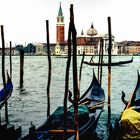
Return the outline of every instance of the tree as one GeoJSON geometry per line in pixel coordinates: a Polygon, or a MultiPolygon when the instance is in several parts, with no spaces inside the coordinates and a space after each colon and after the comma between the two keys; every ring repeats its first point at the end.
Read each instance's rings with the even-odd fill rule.
{"type": "Polygon", "coordinates": [[[27,46],[27,52],[30,53],[35,53],[36,51],[36,46],[31,43],[30,42],[27,46]]]}
{"type": "Polygon", "coordinates": [[[15,46],[15,49],[20,52],[23,48],[23,45],[19,44],[15,46]]]}

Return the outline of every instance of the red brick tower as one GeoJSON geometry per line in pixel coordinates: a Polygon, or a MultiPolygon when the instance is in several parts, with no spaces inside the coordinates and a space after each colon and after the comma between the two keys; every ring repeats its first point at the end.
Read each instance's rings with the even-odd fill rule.
{"type": "Polygon", "coordinates": [[[57,18],[56,31],[56,42],[58,42],[60,44],[64,43],[65,39],[64,35],[65,37],[64,28],[64,18],[61,6],[61,2],[60,5],[57,18]]]}

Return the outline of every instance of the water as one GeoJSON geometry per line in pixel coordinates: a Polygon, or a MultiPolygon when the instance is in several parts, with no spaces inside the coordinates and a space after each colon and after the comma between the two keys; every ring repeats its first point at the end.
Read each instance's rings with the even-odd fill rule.
{"type": "MultiPolygon", "coordinates": [[[[12,78],[14,86],[14,90],[12,96],[8,101],[9,109],[9,119],[11,123],[17,126],[22,126],[23,134],[24,135],[28,133],[28,129],[31,122],[38,126],[44,122],[46,118],[47,103],[46,93],[48,92],[46,91],[48,76],[48,65],[47,56],[25,56],[24,73],[24,83],[22,91],[20,90],[19,85],[19,56],[12,56],[13,68],[13,73],[12,78]]],[[[134,56],[134,62],[123,66],[112,67],[111,73],[112,71],[111,84],[111,115],[112,123],[119,115],[124,107],[124,105],[121,100],[121,93],[123,90],[126,94],[126,99],[129,99],[130,95],[134,90],[137,80],[137,69],[140,73],[140,56],[134,56]]],[[[52,57],[52,76],[50,92],[51,108],[51,114],[58,106],[63,105],[64,90],[65,84],[64,80],[65,80],[66,63],[67,59],[65,58],[58,58],[52,57]]],[[[82,76],[81,87],[81,94],[83,94],[89,86],[92,79],[93,67],[96,75],[97,75],[97,67],[89,66],[83,64],[82,76]]],[[[101,116],[99,122],[97,129],[97,137],[100,139],[106,139],[107,110],[107,105],[105,105],[104,111],[101,116]]],[[[103,67],[103,72],[102,87],[104,88],[106,96],[106,102],[107,100],[108,76],[107,78],[108,71],[107,67],[103,67]]],[[[112,61],[127,60],[131,58],[130,56],[113,56],[112,61]]],[[[70,90],[73,91],[72,86],[72,67],[70,73],[70,90]]],[[[9,70],[9,58],[10,57],[6,56],[6,70],[9,70]]],[[[82,57],[78,56],[78,69],[79,69],[82,57]]],[[[1,112],[2,120],[4,122],[4,107],[1,112]]],[[[91,56],[86,56],[84,60],[89,60],[91,56]]],[[[0,87],[2,87],[2,78],[0,78],[0,87]]],[[[95,61],[98,60],[98,57],[95,57],[95,61]]],[[[105,56],[104,59],[107,60],[107,56],[105,56]]],[[[0,59],[1,62],[1,56],[0,59]]],[[[1,64],[0,67],[1,70],[1,64]]]]}

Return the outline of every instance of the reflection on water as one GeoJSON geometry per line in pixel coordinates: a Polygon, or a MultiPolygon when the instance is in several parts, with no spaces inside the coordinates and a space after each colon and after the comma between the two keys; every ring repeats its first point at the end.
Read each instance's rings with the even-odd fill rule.
{"type": "MultiPolygon", "coordinates": [[[[46,96],[47,94],[46,87],[47,89],[48,69],[48,62],[46,56],[25,56],[24,73],[24,82],[23,87],[19,87],[19,56],[15,56],[12,58],[13,62],[13,73],[12,77],[14,88],[12,96],[9,100],[8,104],[9,106],[9,119],[11,123],[17,125],[21,125],[23,130],[23,136],[27,133],[31,122],[38,126],[43,123],[46,119],[47,109],[47,100],[46,96]]],[[[140,70],[140,56],[134,56],[134,60],[133,63],[117,67],[112,67],[111,88],[111,122],[114,122],[115,118],[119,116],[119,115],[123,109],[124,105],[121,101],[121,93],[123,90],[126,94],[126,100],[129,100],[130,94],[134,90],[137,80],[137,70],[140,70]]],[[[51,110],[51,114],[58,106],[63,105],[64,90],[65,84],[65,71],[67,59],[64,59],[52,57],[52,76],[50,92],[51,110]]],[[[97,75],[97,67],[89,66],[84,64],[82,69],[81,86],[81,96],[85,92],[89,85],[92,79],[93,67],[96,75],[97,75]]],[[[101,115],[99,122],[99,124],[97,128],[96,139],[107,139],[106,133],[107,127],[107,105],[105,104],[104,112],[101,115]]],[[[103,67],[102,86],[105,92],[106,96],[106,102],[107,100],[107,92],[108,76],[107,78],[108,71],[108,67],[103,67]]],[[[127,60],[132,57],[126,56],[113,56],[111,61],[116,61],[127,60]]],[[[70,70],[70,91],[73,91],[72,86],[72,67],[70,70]]],[[[9,60],[6,56],[6,70],[9,70],[9,60]]],[[[82,57],[78,56],[78,68],[79,69],[82,57]]],[[[2,116],[2,120],[4,121],[4,107],[1,112],[2,116]]],[[[85,60],[90,60],[90,56],[85,56],[85,60]]],[[[0,87],[2,84],[2,78],[0,78],[0,87]]],[[[94,57],[94,60],[97,61],[99,57],[94,57]]],[[[107,61],[107,57],[105,55],[104,59],[107,61]]],[[[0,67],[1,70],[1,64],[0,67]]],[[[0,59],[1,61],[1,56],[0,59]]]]}
{"type": "Polygon", "coordinates": [[[18,90],[16,91],[20,94],[29,94],[29,93],[24,87],[24,85],[20,85],[17,89],[14,90],[18,90]]]}
{"type": "Polygon", "coordinates": [[[17,89],[16,89],[18,93],[22,95],[23,94],[28,94],[29,93],[24,87],[24,85],[19,86],[17,89]]]}

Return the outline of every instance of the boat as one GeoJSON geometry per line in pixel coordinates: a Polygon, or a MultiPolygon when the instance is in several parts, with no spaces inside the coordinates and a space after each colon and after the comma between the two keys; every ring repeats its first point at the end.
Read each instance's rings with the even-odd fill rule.
{"type": "MultiPolygon", "coordinates": [[[[89,87],[85,93],[79,98],[78,103],[78,109],[79,129],[79,136],[80,140],[87,138],[92,134],[94,133],[100,116],[103,110],[105,100],[105,96],[104,91],[101,87],[94,73],[93,74],[93,78],[91,83],[89,87]]],[[[32,128],[34,128],[30,131],[31,133],[24,137],[22,140],[34,140],[32,139],[41,140],[39,139],[43,140],[46,139],[57,140],[61,139],[62,140],[64,132],[64,124],[63,120],[64,114],[64,110],[62,106],[59,106],[52,115],[50,115],[43,125],[35,129],[34,125],[31,127],[32,128]]],[[[67,112],[67,134],[66,136],[68,140],[74,140],[75,138],[74,121],[73,117],[74,113],[73,105],[72,105],[68,107],[67,112]]]]}
{"type": "MultiPolygon", "coordinates": [[[[119,66],[125,64],[132,63],[133,61],[133,56],[130,60],[122,61],[115,62],[111,62],[111,66],[119,66]]],[[[108,63],[97,63],[93,61],[87,62],[89,61],[84,61],[83,63],[88,65],[95,66],[102,66],[100,65],[104,66],[108,66],[108,63]]]]}
{"type": "Polygon", "coordinates": [[[0,88],[0,109],[3,107],[4,103],[8,100],[12,93],[13,89],[13,85],[10,77],[9,78],[9,74],[7,72],[7,77],[6,90],[6,95],[4,91],[4,86],[1,90],[0,88]]]}
{"type": "Polygon", "coordinates": [[[129,101],[124,100],[125,94],[123,91],[122,94],[123,92],[122,96],[123,94],[122,100],[125,105],[125,107],[123,111],[120,116],[119,120],[116,120],[116,123],[115,123],[113,135],[114,135],[114,139],[118,140],[125,139],[140,139],[140,118],[139,120],[140,116],[140,76],[138,72],[138,79],[134,92],[133,92],[129,101]]]}

